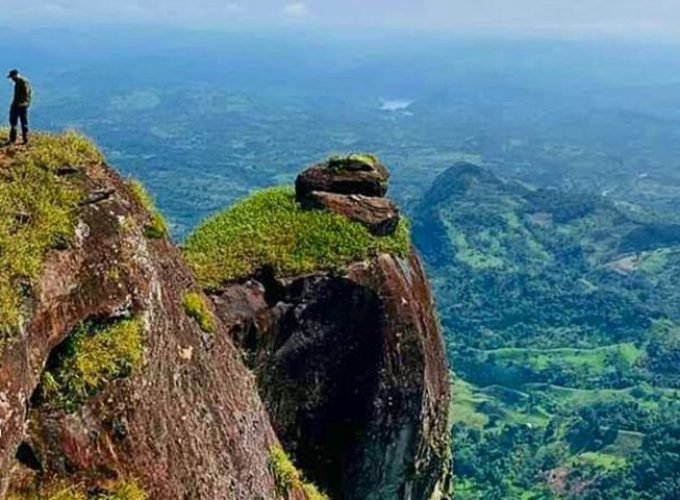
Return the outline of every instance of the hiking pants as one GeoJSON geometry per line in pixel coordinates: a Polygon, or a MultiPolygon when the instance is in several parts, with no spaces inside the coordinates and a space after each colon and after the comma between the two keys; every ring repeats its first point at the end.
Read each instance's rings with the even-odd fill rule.
{"type": "Polygon", "coordinates": [[[12,105],[10,109],[9,119],[11,130],[16,131],[17,125],[21,121],[22,131],[25,135],[28,131],[28,106],[16,106],[12,105]]]}

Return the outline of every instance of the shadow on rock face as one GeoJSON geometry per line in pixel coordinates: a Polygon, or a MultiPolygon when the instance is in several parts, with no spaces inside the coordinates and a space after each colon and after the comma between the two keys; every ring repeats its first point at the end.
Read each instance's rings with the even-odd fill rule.
{"type": "Polygon", "coordinates": [[[325,486],[329,492],[341,492],[352,475],[352,464],[361,454],[362,436],[369,432],[381,366],[382,339],[380,334],[381,302],[375,293],[348,280],[320,278],[316,280],[300,280],[292,285],[286,302],[276,305],[281,315],[270,362],[263,372],[262,382],[270,407],[277,416],[273,421],[285,423],[280,429],[281,440],[295,445],[291,449],[301,467],[315,481],[325,486]],[[298,429],[307,429],[303,434],[298,429]]]}
{"type": "Polygon", "coordinates": [[[272,278],[229,287],[211,296],[219,314],[232,328],[232,335],[245,351],[249,363],[258,376],[258,384],[278,436],[304,473],[334,499],[431,498],[437,483],[445,482],[448,457],[448,430],[446,420],[448,401],[447,368],[438,328],[432,314],[429,292],[416,257],[402,261],[385,256],[368,262],[352,265],[345,276],[318,274],[282,282],[272,278]]]}

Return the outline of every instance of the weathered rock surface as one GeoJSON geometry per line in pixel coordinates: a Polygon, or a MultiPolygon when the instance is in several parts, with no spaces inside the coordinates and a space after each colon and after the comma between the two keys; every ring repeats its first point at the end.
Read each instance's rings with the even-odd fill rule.
{"type": "Polygon", "coordinates": [[[275,482],[268,462],[270,447],[278,443],[252,377],[219,319],[214,336],[203,333],[181,308],[184,293],[197,287],[177,250],[166,239],[148,240],[143,229],[150,216],[131,196],[122,180],[104,165],[92,165],[76,176],[86,194],[90,193],[80,210],[75,242],[69,248],[49,252],[32,300],[26,304],[24,325],[20,333],[0,345],[0,499],[10,490],[58,481],[91,487],[106,479],[135,478],[152,499],[275,499],[275,482]],[[75,410],[69,411],[35,403],[34,395],[46,364],[68,336],[81,322],[106,320],[129,316],[142,319],[144,327],[144,365],[128,377],[113,381],[75,410]]]}
{"type": "MultiPolygon", "coordinates": [[[[231,327],[232,336],[243,349],[247,362],[258,375],[259,388],[278,436],[306,475],[336,500],[422,500],[446,497],[450,484],[449,399],[449,376],[443,340],[436,319],[429,285],[414,249],[407,258],[384,254],[350,264],[340,273],[319,273],[279,281],[266,269],[245,284],[235,284],[209,294],[221,319],[231,327]]],[[[375,236],[393,233],[400,219],[397,207],[384,197],[388,172],[374,157],[353,155],[340,160],[340,166],[328,162],[305,171],[297,178],[297,196],[304,209],[327,209],[367,226],[375,236]]]]}
{"type": "Polygon", "coordinates": [[[278,435],[304,472],[334,499],[418,499],[441,498],[448,489],[450,454],[448,416],[449,400],[448,370],[441,334],[435,318],[430,290],[418,257],[413,253],[407,260],[385,255],[351,265],[343,276],[317,274],[283,282],[264,277],[228,287],[211,295],[219,316],[232,327],[232,335],[244,349],[249,363],[258,375],[260,389],[278,435]]]}
{"type": "Polygon", "coordinates": [[[353,221],[361,223],[368,228],[371,233],[377,236],[386,236],[394,233],[400,221],[400,213],[394,202],[385,198],[363,196],[355,194],[345,195],[319,191],[313,191],[307,195],[302,205],[307,209],[325,209],[344,216],[353,221]]]}
{"type": "Polygon", "coordinates": [[[326,210],[336,213],[365,226],[374,236],[385,236],[393,234],[397,228],[400,220],[400,214],[396,205],[390,200],[384,198],[388,188],[389,173],[387,169],[376,157],[368,155],[350,155],[345,157],[337,157],[312,167],[299,174],[296,180],[296,198],[303,208],[310,210],[326,210]]]}
{"type": "MultiPolygon", "coordinates": [[[[417,254],[402,258],[384,253],[350,264],[340,272],[311,274],[278,281],[265,269],[247,281],[202,295],[177,249],[159,235],[158,218],[147,211],[125,183],[105,165],[97,163],[83,168],[58,170],[54,174],[72,179],[83,193],[74,241],[48,252],[40,275],[23,305],[21,332],[0,342],[0,497],[45,485],[68,484],[91,490],[108,480],[133,478],[153,499],[306,500],[300,483],[282,494],[271,460],[271,449],[281,443],[309,479],[336,500],[423,500],[445,498],[450,483],[449,404],[448,366],[428,284],[417,254]],[[127,376],[114,379],[73,407],[48,403],[45,372],[53,369],[78,327],[85,323],[103,324],[123,318],[138,318],[143,326],[143,362],[127,376]],[[182,305],[188,292],[198,292],[214,317],[214,333],[205,333],[182,305]]],[[[388,171],[371,157],[359,155],[315,167],[301,175],[296,185],[302,201],[361,222],[378,235],[391,234],[399,220],[398,208],[383,198],[387,188],[388,171]]],[[[16,223],[31,224],[30,213],[16,223]]]]}
{"type": "Polygon", "coordinates": [[[301,173],[296,180],[296,191],[297,199],[302,202],[314,191],[321,191],[339,194],[355,194],[376,197],[382,197],[387,193],[389,174],[387,169],[377,161],[353,161],[348,158],[342,161],[322,163],[312,167],[301,173]]]}

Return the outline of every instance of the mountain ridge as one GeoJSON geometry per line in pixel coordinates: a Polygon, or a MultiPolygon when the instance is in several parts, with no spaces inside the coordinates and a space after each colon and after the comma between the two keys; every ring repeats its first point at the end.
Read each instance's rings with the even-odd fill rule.
{"type": "Polygon", "coordinates": [[[645,449],[673,448],[673,416],[678,407],[678,373],[673,361],[680,350],[677,283],[680,278],[680,262],[674,224],[634,206],[617,204],[602,196],[537,188],[498,177],[480,166],[456,165],[444,173],[415,210],[413,233],[432,280],[454,371],[454,436],[458,460],[454,463],[457,497],[467,499],[488,495],[512,498],[535,495],[541,498],[599,498],[597,494],[628,498],[647,498],[646,491],[654,491],[658,498],[668,498],[675,478],[659,463],[653,466],[659,485],[652,488],[641,477],[650,459],[645,449]]]}

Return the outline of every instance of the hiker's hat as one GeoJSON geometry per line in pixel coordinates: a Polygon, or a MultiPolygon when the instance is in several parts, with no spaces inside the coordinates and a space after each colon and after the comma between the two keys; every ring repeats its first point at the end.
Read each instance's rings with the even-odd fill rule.
{"type": "Polygon", "coordinates": [[[7,78],[11,78],[19,75],[19,71],[17,69],[14,69],[10,70],[7,76],[7,78]]]}

